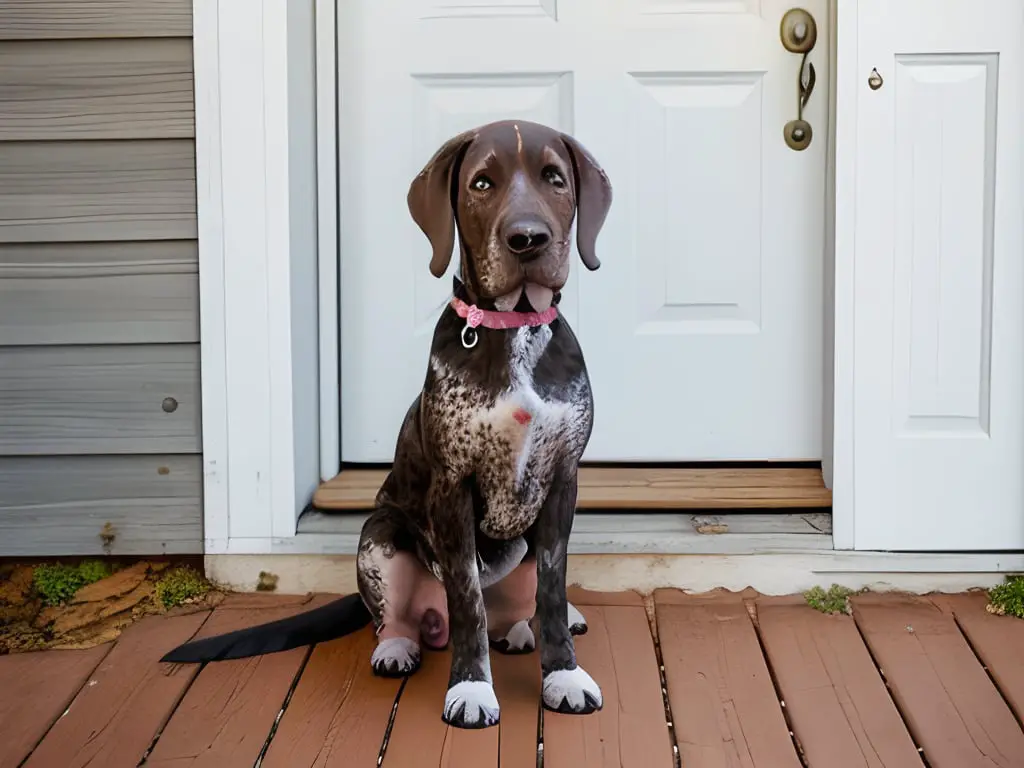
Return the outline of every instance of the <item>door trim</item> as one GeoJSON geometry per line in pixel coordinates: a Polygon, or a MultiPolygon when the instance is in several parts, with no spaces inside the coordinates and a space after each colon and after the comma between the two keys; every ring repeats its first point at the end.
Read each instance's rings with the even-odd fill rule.
{"type": "MultiPolygon", "coordinates": [[[[836,549],[853,549],[852,444],[852,360],[846,359],[852,355],[852,297],[846,289],[853,286],[847,273],[852,273],[852,242],[840,250],[840,230],[852,237],[852,222],[836,214],[837,191],[849,197],[847,174],[852,167],[854,144],[849,143],[850,123],[856,119],[855,90],[844,84],[844,99],[854,101],[838,109],[837,85],[842,67],[850,69],[850,53],[856,54],[856,0],[828,1],[829,87],[828,125],[822,136],[829,144],[826,163],[825,275],[823,385],[823,421],[822,464],[826,487],[833,491],[833,536],[836,549]],[[836,146],[840,138],[845,143],[841,153],[836,146]],[[845,164],[841,174],[839,164],[845,164]]],[[[319,252],[320,268],[320,457],[321,480],[327,482],[340,471],[340,431],[344,416],[340,408],[339,384],[340,350],[340,293],[337,277],[340,239],[337,224],[337,132],[341,106],[337,100],[338,80],[336,0],[316,0],[316,22],[318,162],[318,209],[321,213],[319,252]]]]}

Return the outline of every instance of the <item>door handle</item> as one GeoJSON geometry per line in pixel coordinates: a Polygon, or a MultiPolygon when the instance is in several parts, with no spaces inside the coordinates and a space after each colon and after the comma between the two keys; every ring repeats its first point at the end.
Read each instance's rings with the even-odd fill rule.
{"type": "Polygon", "coordinates": [[[802,54],[797,81],[797,118],[786,123],[783,132],[786,144],[795,151],[802,151],[810,144],[813,133],[811,126],[803,117],[803,111],[813,91],[816,80],[816,73],[812,63],[807,61],[810,51],[814,48],[817,38],[816,22],[811,14],[802,8],[792,8],[785,13],[780,24],[780,37],[783,47],[791,53],[802,54]]]}

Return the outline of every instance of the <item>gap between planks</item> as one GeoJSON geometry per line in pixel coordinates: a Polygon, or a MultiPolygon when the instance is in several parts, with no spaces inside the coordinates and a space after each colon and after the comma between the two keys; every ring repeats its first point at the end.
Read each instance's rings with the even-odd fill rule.
{"type": "MultiPolygon", "coordinates": [[[[831,493],[825,486],[820,468],[807,467],[751,468],[712,468],[596,467],[582,466],[580,470],[577,506],[580,510],[789,509],[825,509],[832,505],[831,493]]],[[[321,485],[314,494],[313,505],[316,509],[338,511],[364,511],[373,507],[375,496],[387,474],[387,469],[347,469],[321,485]]]]}

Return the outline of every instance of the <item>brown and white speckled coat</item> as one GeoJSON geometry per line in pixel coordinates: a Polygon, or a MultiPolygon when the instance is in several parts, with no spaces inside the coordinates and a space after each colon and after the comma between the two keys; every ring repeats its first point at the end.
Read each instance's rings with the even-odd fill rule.
{"type": "MultiPolygon", "coordinates": [[[[443,718],[458,727],[484,727],[498,721],[498,707],[491,682],[487,640],[504,650],[531,650],[535,638],[527,625],[536,607],[546,707],[579,714],[601,708],[601,690],[576,663],[571,629],[584,627],[582,617],[565,601],[565,557],[576,502],[578,465],[593,426],[593,398],[580,345],[567,322],[559,315],[550,324],[506,329],[477,328],[477,344],[467,347],[461,338],[465,323],[450,305],[436,323],[423,389],[407,412],[397,440],[393,465],[362,532],[358,561],[359,590],[376,623],[380,640],[372,662],[378,674],[408,674],[419,665],[421,639],[429,645],[451,642],[452,665],[443,718]],[[514,624],[504,637],[494,638],[490,602],[511,596],[524,601],[514,624]]],[[[582,260],[592,270],[599,266],[593,247],[611,201],[610,184],[595,160],[573,138],[533,123],[505,121],[462,134],[445,144],[411,185],[409,209],[433,246],[432,272],[440,277],[447,267],[458,228],[462,279],[455,279],[454,296],[490,311],[545,311],[567,280],[573,218],[578,215],[577,242],[582,260]]]]}

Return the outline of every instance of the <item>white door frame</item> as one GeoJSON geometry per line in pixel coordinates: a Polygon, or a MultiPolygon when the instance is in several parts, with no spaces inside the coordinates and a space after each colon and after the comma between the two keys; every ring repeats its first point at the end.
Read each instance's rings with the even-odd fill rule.
{"type": "MultiPolygon", "coordinates": [[[[205,541],[207,554],[260,554],[277,550],[295,534],[296,522],[318,481],[332,476],[339,465],[340,412],[338,370],[337,93],[335,0],[193,0],[202,363],[205,541]]],[[[835,335],[826,341],[824,467],[827,484],[833,489],[833,537],[836,549],[853,548],[852,278],[854,213],[850,207],[854,194],[852,126],[856,116],[856,0],[833,1],[829,27],[832,31],[832,130],[821,132],[832,152],[838,135],[841,149],[835,153],[835,204],[826,200],[826,233],[835,210],[835,280],[826,279],[823,319],[835,335]]],[[[826,235],[826,278],[833,276],[831,235],[826,235]]]]}

